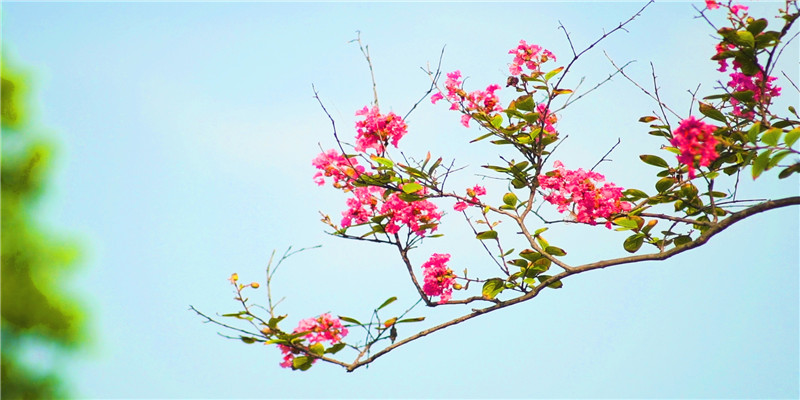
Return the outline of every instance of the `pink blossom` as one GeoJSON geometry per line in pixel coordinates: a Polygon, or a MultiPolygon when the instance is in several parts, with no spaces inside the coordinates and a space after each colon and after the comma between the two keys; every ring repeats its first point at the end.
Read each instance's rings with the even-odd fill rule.
{"type": "Polygon", "coordinates": [[[716,128],[715,126],[703,123],[692,116],[682,121],[679,126],[673,133],[673,137],[669,142],[682,152],[676,157],[680,163],[687,165],[689,178],[692,179],[695,177],[695,165],[706,166],[710,165],[718,156],[715,148],[717,141],[713,134],[716,128]]]}
{"type": "Polygon", "coordinates": [[[576,221],[596,226],[596,218],[603,218],[607,220],[605,226],[610,229],[611,225],[610,219],[612,215],[628,211],[632,207],[630,203],[621,201],[623,189],[611,183],[604,183],[605,177],[598,173],[581,169],[575,170],[566,170],[560,161],[555,161],[554,166],[555,170],[538,176],[541,189],[551,191],[544,196],[544,200],[556,205],[561,213],[568,211],[575,217],[576,221]]]}
{"type": "Polygon", "coordinates": [[[730,9],[731,13],[739,15],[738,14],[739,10],[746,11],[750,8],[747,6],[736,4],[730,7],[730,9]]]}
{"type": "Polygon", "coordinates": [[[551,59],[556,60],[556,58],[549,50],[545,50],[537,45],[528,45],[525,40],[520,40],[519,45],[515,48],[509,50],[509,54],[514,55],[514,59],[509,68],[511,75],[517,76],[522,74],[522,66],[524,66],[532,72],[540,72],[539,65],[551,59]]]}
{"type": "Polygon", "coordinates": [[[719,8],[717,1],[713,0],[705,0],[706,6],[709,9],[715,9],[719,8]]]}
{"type": "Polygon", "coordinates": [[[469,127],[469,123],[471,119],[471,118],[469,114],[465,114],[461,116],[461,124],[466,127],[468,128],[469,127]]]}
{"type": "Polygon", "coordinates": [[[442,100],[444,97],[442,93],[441,92],[437,92],[431,96],[431,103],[434,104],[440,100],[442,100]]]}
{"type": "MultiPolygon", "coordinates": [[[[300,321],[295,329],[293,333],[308,332],[303,338],[307,341],[309,345],[317,343],[327,342],[331,345],[341,342],[344,336],[348,335],[348,330],[344,327],[339,319],[327,313],[315,318],[308,318],[300,321]]],[[[283,355],[283,360],[279,365],[284,368],[291,368],[295,356],[304,353],[285,345],[279,344],[278,346],[283,355]]],[[[311,361],[316,363],[316,358],[311,361]]]]}
{"type": "MultiPolygon", "coordinates": [[[[726,51],[735,49],[734,45],[722,42],[716,45],[716,56],[726,51]]],[[[721,67],[717,70],[721,72],[726,72],[728,66],[727,59],[719,59],[718,62],[721,67]]]]}
{"type": "Polygon", "coordinates": [[[554,125],[558,120],[557,116],[548,109],[546,104],[540,103],[536,107],[537,111],[540,115],[539,121],[542,123],[542,131],[550,135],[556,135],[557,133],[554,127],[554,125]]]}
{"type": "Polygon", "coordinates": [[[465,127],[469,127],[470,117],[471,112],[482,112],[489,115],[504,111],[495,92],[500,89],[500,85],[494,84],[488,85],[485,91],[477,90],[468,94],[463,90],[460,70],[456,70],[447,74],[447,79],[445,85],[447,91],[446,95],[440,92],[431,96],[431,103],[435,103],[445,98],[451,103],[450,110],[462,110],[461,122],[465,127]]]}
{"type": "Polygon", "coordinates": [[[413,232],[419,236],[423,236],[427,233],[431,233],[436,230],[442,215],[438,210],[436,205],[427,200],[420,200],[412,202],[407,202],[401,199],[396,193],[392,193],[386,199],[380,210],[381,215],[389,215],[389,221],[385,227],[386,232],[392,234],[399,232],[401,226],[406,226],[413,232]]]}
{"type": "Polygon", "coordinates": [[[450,300],[452,296],[452,291],[455,280],[455,276],[452,270],[445,265],[450,260],[450,254],[442,254],[434,253],[422,266],[424,278],[423,290],[425,294],[432,297],[437,296],[441,297],[437,303],[443,304],[450,300]]]}
{"type": "Polygon", "coordinates": [[[367,223],[372,217],[378,215],[384,189],[373,186],[367,186],[365,187],[356,187],[352,192],[354,196],[346,200],[347,210],[342,213],[343,217],[340,225],[345,228],[351,226],[354,221],[357,224],[367,223]]]}
{"type": "MultiPolygon", "coordinates": [[[[765,105],[770,104],[772,98],[780,95],[781,88],[774,86],[773,82],[778,78],[769,75],[765,81],[763,72],[760,71],[751,77],[739,72],[735,72],[730,74],[731,79],[727,86],[731,87],[733,92],[746,91],[752,91],[755,102],[765,105]]],[[[733,114],[742,117],[752,120],[755,116],[754,111],[744,111],[739,100],[735,98],[731,97],[730,101],[733,108],[733,114]]],[[[734,61],[734,68],[738,64],[734,61]]]]}
{"type": "Polygon", "coordinates": [[[312,160],[312,165],[319,170],[314,176],[314,182],[321,186],[325,183],[324,177],[332,177],[334,188],[342,188],[346,191],[353,189],[352,182],[365,172],[364,167],[359,165],[357,159],[353,157],[345,157],[332,149],[328,151],[320,154],[312,160]]]}
{"type": "Polygon", "coordinates": [[[457,211],[461,211],[465,210],[468,206],[469,205],[465,202],[457,202],[454,206],[454,210],[457,211]]]}
{"type": "Polygon", "coordinates": [[[370,109],[366,106],[354,114],[357,116],[364,115],[366,120],[356,122],[356,126],[357,132],[355,150],[365,152],[369,149],[374,149],[377,153],[382,154],[385,150],[385,146],[389,143],[397,147],[399,141],[407,132],[407,124],[398,116],[392,112],[385,115],[380,114],[377,105],[370,109]]]}

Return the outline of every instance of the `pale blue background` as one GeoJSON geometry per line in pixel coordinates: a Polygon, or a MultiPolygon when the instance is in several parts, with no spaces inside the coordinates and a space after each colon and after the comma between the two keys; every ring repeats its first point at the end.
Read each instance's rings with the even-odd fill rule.
{"type": "MultiPolygon", "coordinates": [[[[85,244],[84,268],[64,282],[90,310],[93,343],[75,359],[31,355],[32,362],[57,364],[78,396],[87,398],[220,397],[791,397],[798,398],[798,208],[761,214],[730,229],[704,247],[664,262],[617,267],[570,278],[562,289],[419,340],[350,375],[335,366],[319,364],[304,374],[280,369],[278,349],[225,340],[187,308],[191,304],[209,313],[237,311],[226,277],[236,270],[245,281],[261,280],[271,250],[322,244],[323,248],[291,258],[277,278],[275,291],[288,297],[279,310],[289,313],[288,330],[300,319],[327,312],[367,319],[371,309],[393,294],[401,298],[389,312],[400,312],[415,300],[403,266],[391,248],[340,240],[324,234],[317,209],[338,218],[345,199],[340,193],[313,185],[310,161],[322,148],[334,146],[329,122],[312,97],[313,82],[335,118],[342,138],[352,138],[353,113],[373,98],[367,67],[353,40],[360,29],[372,52],[382,109],[403,115],[430,85],[419,67],[436,61],[445,44],[444,71],[462,69],[470,89],[505,81],[510,49],[522,38],[552,50],[564,65],[570,52],[557,21],[563,22],[580,49],[637,11],[642,3],[296,3],[3,3],[2,13],[3,60],[31,71],[36,129],[60,144],[56,169],[41,219],[56,230],[80,236],[85,244]]],[[[697,82],[703,95],[726,76],[715,71],[713,32],[686,2],[652,5],[642,17],[601,44],[574,67],[570,84],[585,76],[584,90],[613,72],[602,49],[620,64],[636,59],[629,72],[646,87],[653,87],[648,62],[654,62],[664,99],[686,117],[697,82]]],[[[620,185],[652,191],[654,169],[638,162],[638,153],[669,155],[636,119],[651,114],[655,104],[620,76],[561,114],[559,132],[570,137],[556,154],[570,168],[589,168],[621,137],[622,144],[598,170],[620,185]]],[[[461,128],[457,114],[424,101],[409,119],[410,133],[401,142],[405,155],[423,157],[427,150],[470,167],[452,178],[453,190],[482,181],[498,203],[506,187],[477,177],[482,163],[497,160],[498,149],[486,143],[466,145],[479,131],[461,128]]],[[[486,277],[493,272],[457,214],[450,212],[442,221],[445,238],[427,241],[411,258],[419,265],[433,252],[453,253],[452,267],[486,277]]],[[[620,255],[624,233],[563,225],[553,226],[548,239],[571,253],[565,260],[574,264],[620,255]]],[[[740,197],[797,196],[798,178],[778,182],[773,170],[754,184],[744,178],[740,197]]],[[[783,54],[783,69],[797,82],[797,42],[783,54]]],[[[458,309],[418,310],[433,323],[457,315],[458,309]]],[[[797,102],[797,93],[784,82],[782,109],[797,102]]],[[[777,4],[763,4],[755,8],[772,17],[777,4]]]]}

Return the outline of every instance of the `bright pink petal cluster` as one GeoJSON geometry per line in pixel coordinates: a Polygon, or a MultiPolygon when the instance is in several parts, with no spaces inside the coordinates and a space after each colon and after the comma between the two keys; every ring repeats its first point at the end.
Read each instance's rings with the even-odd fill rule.
{"type": "Polygon", "coordinates": [[[682,121],[679,126],[673,133],[673,137],[669,142],[674,146],[679,149],[681,153],[677,157],[678,161],[688,167],[688,174],[690,179],[695,178],[695,165],[707,166],[717,158],[718,154],[715,149],[717,141],[713,134],[716,129],[713,125],[706,124],[692,116],[682,121]]]}
{"type": "Polygon", "coordinates": [[[348,209],[342,213],[343,217],[340,225],[345,228],[354,224],[360,224],[368,222],[375,216],[388,216],[388,221],[384,228],[387,233],[394,234],[398,232],[402,226],[406,226],[413,232],[419,236],[423,236],[436,230],[442,215],[435,204],[427,200],[420,200],[412,202],[408,202],[400,198],[396,193],[392,193],[384,198],[385,190],[379,187],[370,186],[366,187],[358,187],[353,190],[354,197],[347,199],[348,209]]]}
{"type": "Polygon", "coordinates": [[[389,216],[389,221],[385,227],[386,232],[392,234],[399,232],[401,226],[406,226],[412,231],[419,236],[423,236],[427,233],[431,233],[436,230],[442,215],[438,210],[436,205],[427,200],[422,200],[411,202],[407,202],[401,199],[395,192],[389,195],[381,208],[381,214],[389,216]]]}
{"type": "Polygon", "coordinates": [[[515,48],[509,50],[509,54],[514,55],[514,59],[509,68],[511,75],[517,76],[522,74],[522,68],[523,66],[534,72],[539,72],[539,65],[551,59],[555,61],[556,57],[548,50],[544,49],[537,45],[528,45],[525,40],[520,40],[519,45],[515,48]]]}
{"type": "Polygon", "coordinates": [[[706,6],[709,9],[718,9],[719,7],[719,5],[716,0],[705,0],[706,6]]]}
{"type": "Polygon", "coordinates": [[[447,98],[451,104],[450,110],[459,110],[459,105],[461,105],[466,113],[461,118],[461,124],[468,128],[471,118],[468,112],[483,112],[487,114],[502,112],[503,108],[495,92],[500,89],[500,85],[494,84],[487,86],[486,90],[477,90],[467,94],[463,89],[460,70],[456,70],[447,74],[447,79],[445,85],[447,92],[446,96],[440,92],[431,96],[431,102],[434,104],[440,100],[447,98]]]}
{"type": "Polygon", "coordinates": [[[557,206],[559,212],[571,211],[577,222],[585,223],[596,226],[596,218],[603,218],[607,220],[605,226],[610,229],[612,224],[609,220],[612,215],[622,213],[631,209],[632,205],[627,202],[621,201],[623,189],[609,182],[604,183],[605,177],[598,173],[581,169],[575,170],[566,170],[560,161],[555,161],[554,166],[555,170],[538,176],[541,189],[550,191],[543,199],[557,206]]]}
{"type": "MultiPolygon", "coordinates": [[[[733,92],[746,91],[752,91],[755,102],[765,105],[770,104],[772,98],[780,95],[781,88],[774,86],[774,81],[778,78],[768,75],[765,81],[763,72],[760,71],[751,77],[739,72],[730,73],[731,81],[726,85],[731,88],[733,92]]],[[[743,110],[741,102],[731,96],[730,102],[733,107],[733,114],[742,117],[752,120],[755,118],[755,113],[751,110],[743,110]]],[[[738,63],[734,61],[734,67],[736,68],[738,63]]]]}
{"type": "MultiPolygon", "coordinates": [[[[478,197],[486,194],[486,189],[483,187],[476,184],[473,188],[469,188],[466,190],[467,196],[471,197],[470,203],[474,205],[479,205],[480,201],[478,197]]],[[[454,206],[454,211],[462,211],[466,209],[469,205],[468,203],[463,201],[458,201],[454,206]]]]}
{"type": "Polygon", "coordinates": [[[557,123],[558,119],[555,113],[551,112],[544,103],[540,103],[536,107],[537,111],[540,115],[539,121],[543,124],[542,128],[544,133],[551,135],[556,135],[557,133],[553,124],[557,123]]]}
{"type": "Polygon", "coordinates": [[[346,157],[332,149],[328,151],[320,154],[312,160],[312,165],[319,170],[314,176],[314,182],[321,186],[325,183],[325,177],[329,177],[333,179],[333,186],[339,189],[352,190],[352,181],[358,178],[361,174],[365,173],[364,167],[360,165],[355,157],[346,157]]]}
{"type": "MultiPolygon", "coordinates": [[[[327,342],[331,345],[341,342],[344,336],[348,335],[348,330],[344,327],[339,319],[327,313],[325,313],[316,318],[308,318],[300,321],[293,333],[305,332],[309,332],[302,337],[307,341],[309,345],[317,343],[327,342]]],[[[291,368],[294,357],[302,352],[280,344],[278,346],[283,354],[283,361],[279,364],[284,368],[291,368]]]]}
{"type": "Polygon", "coordinates": [[[424,279],[423,290],[425,294],[432,297],[439,296],[439,304],[443,304],[450,300],[452,296],[453,285],[455,282],[455,276],[452,270],[445,265],[450,260],[450,254],[442,254],[434,253],[422,266],[424,279]]]}
{"type": "Polygon", "coordinates": [[[365,120],[356,122],[356,128],[357,132],[355,150],[365,152],[369,149],[374,149],[378,154],[382,154],[389,142],[397,148],[398,142],[407,132],[407,125],[402,118],[391,112],[385,115],[380,114],[377,105],[370,109],[366,106],[354,114],[357,116],[365,116],[365,120]]]}
{"type": "Polygon", "coordinates": [[[732,5],[730,9],[733,14],[737,14],[738,17],[738,11],[746,11],[750,8],[747,6],[737,4],[733,5],[732,5]]]}
{"type": "MultiPolygon", "coordinates": [[[[726,51],[735,49],[735,46],[733,44],[725,43],[718,43],[716,46],[716,56],[726,51]]],[[[717,70],[720,72],[725,72],[728,66],[727,59],[718,59],[719,66],[721,67],[717,70]]]]}

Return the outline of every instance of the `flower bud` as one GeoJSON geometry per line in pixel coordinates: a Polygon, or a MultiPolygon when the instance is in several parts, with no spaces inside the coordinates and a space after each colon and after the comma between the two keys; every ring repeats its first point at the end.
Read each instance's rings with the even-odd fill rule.
{"type": "Polygon", "coordinates": [[[260,287],[260,284],[257,282],[253,282],[249,285],[254,289],[256,289],[260,287]]]}
{"type": "Polygon", "coordinates": [[[461,290],[462,289],[462,285],[458,283],[454,283],[453,285],[453,289],[457,290],[461,290]]]}

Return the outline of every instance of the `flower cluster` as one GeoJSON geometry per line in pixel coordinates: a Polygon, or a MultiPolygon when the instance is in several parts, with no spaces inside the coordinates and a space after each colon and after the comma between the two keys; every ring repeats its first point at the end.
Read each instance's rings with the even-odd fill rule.
{"type": "Polygon", "coordinates": [[[715,126],[703,123],[692,116],[682,121],[679,126],[673,133],[673,137],[669,142],[674,146],[679,149],[681,153],[677,157],[678,161],[683,164],[687,165],[689,178],[692,179],[696,176],[695,171],[695,165],[706,166],[710,165],[718,156],[715,148],[717,141],[713,134],[716,128],[715,126]]]}
{"type": "Polygon", "coordinates": [[[364,167],[359,165],[356,157],[345,157],[332,149],[328,151],[320,154],[312,160],[312,165],[319,170],[314,176],[314,182],[321,186],[325,183],[325,177],[329,177],[333,179],[333,187],[347,191],[353,190],[352,181],[358,178],[359,175],[365,173],[364,167]]]}
{"type": "Polygon", "coordinates": [[[514,59],[509,68],[511,75],[517,76],[522,74],[522,66],[524,66],[531,71],[535,72],[539,72],[539,65],[551,59],[555,61],[556,57],[549,50],[543,49],[537,45],[528,45],[525,40],[520,40],[519,45],[515,48],[509,50],[509,54],[514,55],[514,59]]]}
{"type": "MultiPolygon", "coordinates": [[[[736,49],[734,45],[729,43],[718,43],[716,46],[716,54],[717,56],[721,54],[726,51],[732,50],[736,49]]],[[[718,60],[720,67],[718,70],[719,72],[723,72],[727,71],[728,63],[726,57],[718,60]]]]}
{"type": "Polygon", "coordinates": [[[711,10],[719,8],[719,5],[716,0],[705,0],[706,6],[709,10],[711,10]]]}
{"type": "Polygon", "coordinates": [[[354,197],[347,199],[348,209],[342,213],[343,217],[340,225],[346,228],[354,223],[359,224],[368,222],[375,216],[388,216],[388,221],[384,227],[387,233],[394,234],[398,232],[402,226],[406,226],[413,232],[420,236],[435,231],[442,215],[438,210],[436,205],[427,200],[420,200],[412,202],[408,202],[400,198],[396,193],[392,193],[384,198],[385,190],[379,187],[370,186],[354,188],[354,197]]]}
{"type": "Polygon", "coordinates": [[[439,304],[443,304],[450,300],[452,296],[452,291],[455,280],[455,276],[452,270],[445,265],[450,260],[450,254],[442,254],[434,253],[427,262],[422,265],[424,279],[423,290],[425,294],[432,297],[439,296],[439,304]]]}
{"type": "MultiPolygon", "coordinates": [[[[731,81],[726,85],[731,88],[733,92],[748,91],[752,91],[754,101],[760,104],[765,105],[770,104],[772,98],[780,95],[781,88],[774,86],[773,82],[778,78],[771,76],[764,77],[764,73],[760,71],[751,77],[739,72],[730,73],[731,81]]],[[[731,97],[730,101],[733,108],[732,114],[752,120],[755,118],[755,113],[751,110],[744,110],[740,101],[733,97],[731,97]]],[[[734,68],[736,68],[738,63],[733,61],[734,68]]]]}
{"type": "MultiPolygon", "coordinates": [[[[483,186],[476,185],[472,188],[469,188],[466,190],[467,194],[471,199],[470,203],[475,205],[479,205],[480,201],[478,197],[486,194],[486,190],[483,186]]],[[[458,201],[454,206],[454,211],[462,211],[466,209],[469,204],[463,201],[458,201]]]]}
{"type": "Polygon", "coordinates": [[[477,90],[467,94],[463,89],[460,70],[456,70],[447,74],[447,79],[445,85],[447,92],[447,96],[440,92],[431,96],[431,102],[435,104],[446,97],[451,104],[450,110],[458,110],[460,104],[466,113],[461,118],[461,122],[465,127],[469,127],[469,122],[471,118],[469,112],[482,112],[488,114],[502,112],[503,108],[495,92],[501,88],[496,84],[491,84],[484,90],[477,90]]]}
{"type": "Polygon", "coordinates": [[[576,221],[596,226],[596,218],[605,218],[608,222],[604,225],[610,229],[612,224],[609,220],[612,215],[631,210],[632,205],[627,202],[620,201],[623,189],[611,183],[604,183],[605,177],[598,173],[581,169],[575,170],[566,170],[560,161],[555,161],[554,166],[555,170],[538,176],[540,187],[545,190],[550,190],[549,194],[545,195],[544,200],[558,206],[558,211],[562,213],[572,208],[571,212],[576,221]]]}
{"type": "Polygon", "coordinates": [[[370,109],[366,106],[354,114],[357,116],[365,116],[365,120],[356,122],[356,128],[357,132],[355,150],[365,152],[369,149],[374,149],[378,154],[382,154],[385,150],[386,145],[391,142],[396,148],[399,140],[407,133],[407,125],[402,118],[391,112],[385,115],[380,114],[377,105],[370,109]]]}
{"type": "Polygon", "coordinates": [[[536,108],[537,111],[541,116],[539,120],[543,124],[542,129],[544,133],[551,135],[556,135],[557,133],[553,124],[557,123],[558,119],[555,113],[551,112],[545,103],[539,103],[536,108]]]}
{"type": "MultiPolygon", "coordinates": [[[[348,335],[348,330],[344,327],[339,319],[327,313],[315,318],[308,318],[300,321],[293,333],[308,332],[303,338],[311,345],[317,343],[327,342],[331,345],[341,342],[344,336],[348,335]]],[[[285,345],[279,344],[278,346],[283,355],[283,361],[279,364],[284,368],[291,368],[295,356],[302,352],[285,345]]]]}

